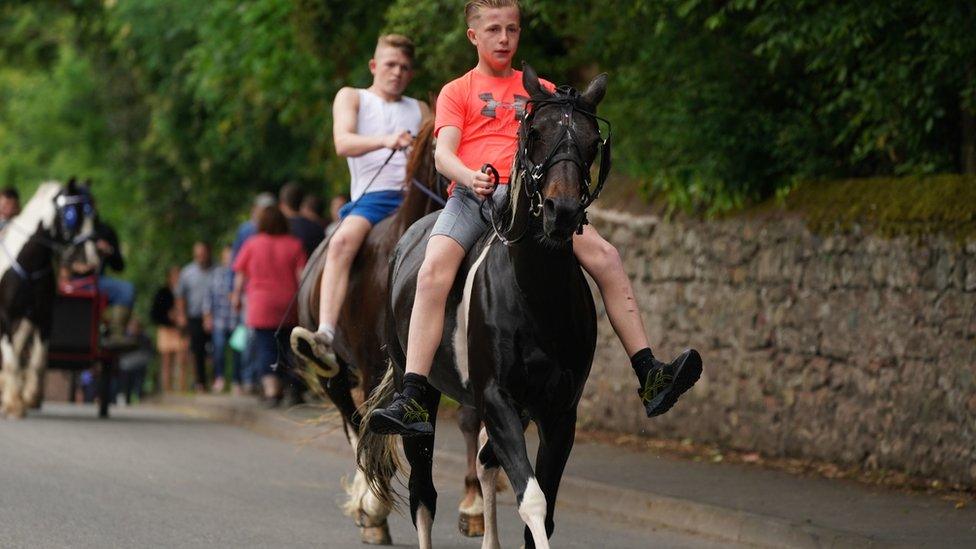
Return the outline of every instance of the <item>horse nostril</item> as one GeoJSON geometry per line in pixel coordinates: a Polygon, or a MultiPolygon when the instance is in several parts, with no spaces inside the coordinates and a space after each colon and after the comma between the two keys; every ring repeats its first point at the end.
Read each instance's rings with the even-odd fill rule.
{"type": "Polygon", "coordinates": [[[554,220],[555,210],[555,202],[550,198],[546,198],[543,203],[543,214],[546,219],[554,220]]]}

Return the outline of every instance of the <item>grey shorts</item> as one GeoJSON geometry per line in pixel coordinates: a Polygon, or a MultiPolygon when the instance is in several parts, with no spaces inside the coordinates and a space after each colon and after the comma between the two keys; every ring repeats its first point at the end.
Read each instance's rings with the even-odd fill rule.
{"type": "MultiPolygon", "coordinates": [[[[439,215],[431,232],[431,236],[438,235],[448,236],[460,244],[467,253],[477,241],[491,227],[480,214],[482,201],[476,193],[464,185],[456,185],[452,195],[439,215]]],[[[490,199],[494,200],[497,207],[501,208],[507,199],[508,191],[508,185],[499,185],[490,199]]],[[[484,215],[488,215],[488,207],[484,215]]]]}

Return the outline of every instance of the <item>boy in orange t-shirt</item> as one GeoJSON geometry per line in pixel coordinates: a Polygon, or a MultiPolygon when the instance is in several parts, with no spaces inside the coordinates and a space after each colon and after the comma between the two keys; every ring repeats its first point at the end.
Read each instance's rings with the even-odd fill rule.
{"type": "MultiPolygon", "coordinates": [[[[528,97],[522,82],[522,73],[511,66],[519,42],[520,18],[518,0],[476,0],[466,3],[467,37],[478,51],[478,66],[445,86],[438,98],[435,117],[436,170],[453,181],[451,197],[434,225],[419,273],[408,338],[403,394],[398,394],[390,405],[372,412],[369,425],[376,432],[409,436],[431,434],[433,429],[426,411],[420,403],[428,387],[427,376],[442,335],[447,298],[463,258],[488,227],[479,212],[482,199],[504,199],[517,143],[517,131],[528,97]],[[498,168],[502,187],[495,191],[491,178],[477,168],[487,162],[498,168]]],[[[610,320],[632,362],[640,384],[638,393],[649,417],[665,413],[683,392],[690,388],[701,374],[700,356],[691,350],[669,364],[657,361],[651,353],[633,291],[616,249],[599,235],[591,225],[586,225],[582,234],[574,236],[573,250],[581,266],[593,277],[601,291],[610,320]]],[[[549,91],[555,88],[550,82],[541,81],[549,91]]]]}

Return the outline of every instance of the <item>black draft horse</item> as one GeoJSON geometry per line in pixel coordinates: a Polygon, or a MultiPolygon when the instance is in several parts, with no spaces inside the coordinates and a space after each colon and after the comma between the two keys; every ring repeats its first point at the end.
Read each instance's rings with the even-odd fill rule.
{"type": "MultiPolygon", "coordinates": [[[[441,393],[476,407],[486,419],[478,459],[478,473],[485,501],[485,535],[482,547],[498,547],[494,490],[499,466],[503,467],[515,490],[519,513],[526,525],[526,547],[546,547],[554,528],[553,512],[561,476],[574,442],[577,408],[591,365],[596,343],[596,318],[591,292],[572,250],[572,236],[585,222],[585,208],[597,197],[609,170],[609,142],[601,139],[596,108],[606,92],[607,75],[597,76],[582,93],[566,86],[551,93],[542,88],[534,71],[526,65],[523,76],[525,89],[531,94],[530,111],[520,126],[518,147],[507,208],[499,215],[487,200],[482,212],[492,220],[493,229],[465,259],[449,298],[444,332],[429,378],[432,387],[425,403],[434,422],[441,393]],[[534,470],[527,454],[524,431],[529,420],[536,422],[541,440],[534,470]],[[595,186],[591,186],[590,168],[600,154],[600,176],[595,186]]],[[[390,267],[391,313],[386,335],[387,347],[394,366],[369,400],[367,410],[387,404],[402,376],[409,325],[417,278],[435,216],[428,216],[414,225],[401,239],[390,267]]],[[[430,531],[437,502],[431,475],[434,436],[404,438],[404,450],[410,465],[409,491],[410,509],[422,548],[430,546],[430,531]]],[[[396,438],[373,434],[364,426],[358,459],[379,499],[392,502],[394,496],[385,480],[397,469],[396,438]]]]}
{"type": "Polygon", "coordinates": [[[57,266],[77,260],[93,265],[100,261],[93,240],[96,213],[88,187],[72,179],[66,186],[53,182],[42,183],[20,214],[7,223],[0,232],[0,354],[3,360],[0,375],[0,415],[13,418],[24,417],[27,408],[38,407],[43,396],[43,378],[47,362],[47,349],[52,321],[53,304],[56,293],[57,266]]]}
{"type": "MultiPolygon", "coordinates": [[[[360,420],[352,389],[358,385],[367,396],[383,377],[387,363],[382,337],[382,327],[386,324],[389,261],[398,240],[415,221],[441,208],[447,187],[433,167],[433,121],[429,121],[421,127],[410,154],[406,170],[406,197],[396,213],[378,224],[370,231],[351,268],[347,297],[342,307],[336,331],[334,346],[340,369],[334,376],[311,363],[304,364],[304,374],[313,389],[320,388],[335,405],[343,420],[343,426],[353,450],[357,449],[360,420]]],[[[387,519],[391,507],[376,499],[368,489],[361,471],[357,471],[353,481],[347,488],[349,498],[344,508],[361,529],[362,542],[372,544],[391,543],[387,519]]],[[[466,493],[459,507],[460,532],[467,536],[477,536],[483,533],[482,500],[474,463],[480,419],[471,407],[462,407],[459,413],[459,424],[469,447],[469,478],[465,479],[466,493]]],[[[314,331],[318,325],[320,281],[326,258],[327,240],[314,252],[307,265],[298,297],[300,325],[314,331]]],[[[295,350],[295,357],[302,356],[295,350]]]]}

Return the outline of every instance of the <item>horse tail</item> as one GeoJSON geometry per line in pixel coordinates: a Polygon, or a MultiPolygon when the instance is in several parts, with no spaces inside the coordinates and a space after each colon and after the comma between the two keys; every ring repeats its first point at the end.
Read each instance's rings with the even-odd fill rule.
{"type": "Polygon", "coordinates": [[[391,508],[396,505],[396,497],[390,482],[401,466],[397,445],[397,435],[383,435],[373,432],[369,427],[371,412],[386,405],[391,401],[395,391],[395,369],[392,364],[388,364],[388,368],[382,380],[362,406],[363,410],[359,442],[357,449],[357,465],[363,472],[369,489],[385,507],[391,508]]]}

